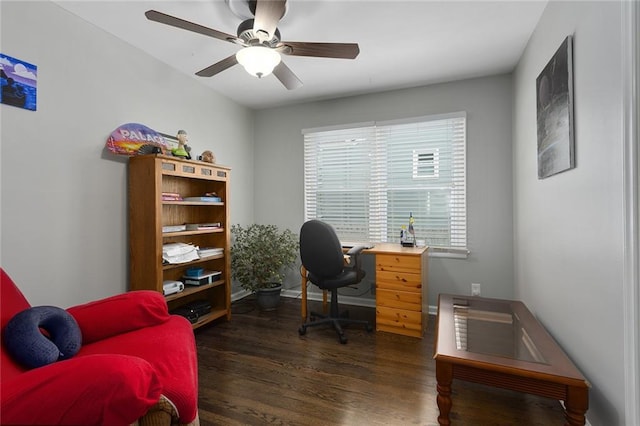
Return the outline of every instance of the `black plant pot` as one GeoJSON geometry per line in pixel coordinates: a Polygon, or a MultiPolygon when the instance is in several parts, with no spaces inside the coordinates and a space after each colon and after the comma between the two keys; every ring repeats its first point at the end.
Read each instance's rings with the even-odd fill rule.
{"type": "Polygon", "coordinates": [[[276,286],[269,288],[258,289],[256,292],[256,301],[258,306],[260,310],[265,311],[271,311],[276,309],[279,304],[282,286],[281,284],[273,284],[276,286]]]}

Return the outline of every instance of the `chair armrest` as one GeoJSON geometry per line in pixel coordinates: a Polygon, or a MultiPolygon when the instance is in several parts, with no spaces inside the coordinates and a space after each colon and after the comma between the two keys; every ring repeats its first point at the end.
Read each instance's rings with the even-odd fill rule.
{"type": "Polygon", "coordinates": [[[356,245],[349,250],[346,254],[349,258],[349,267],[353,268],[357,272],[358,276],[358,281],[362,279],[365,274],[362,269],[360,253],[367,248],[365,245],[356,245]]]}
{"type": "Polygon", "coordinates": [[[166,302],[163,296],[158,292],[146,290],[140,290],[112,296],[85,304],[68,308],[67,311],[75,318],[79,325],[83,336],[83,345],[134,330],[163,323],[168,320],[170,316],[166,302]]]}
{"type": "Polygon", "coordinates": [[[160,399],[162,387],[152,366],[141,358],[124,355],[110,354],[80,356],[31,370],[13,378],[1,382],[0,410],[3,424],[67,424],[71,425],[130,424],[139,418],[160,399]]]}
{"type": "Polygon", "coordinates": [[[346,255],[351,256],[358,256],[362,251],[366,249],[366,246],[364,245],[359,245],[352,247],[346,254],[346,255]]]}

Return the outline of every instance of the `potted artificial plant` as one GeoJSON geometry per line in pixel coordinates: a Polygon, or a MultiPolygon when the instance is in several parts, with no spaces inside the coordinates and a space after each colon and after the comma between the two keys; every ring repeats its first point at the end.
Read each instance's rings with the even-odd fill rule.
{"type": "Polygon", "coordinates": [[[286,269],[290,267],[297,258],[299,244],[297,236],[288,229],[281,231],[274,225],[265,225],[253,224],[246,227],[232,225],[231,266],[232,277],[239,282],[244,289],[256,293],[257,303],[262,310],[271,310],[276,308],[280,298],[280,293],[286,269]]]}

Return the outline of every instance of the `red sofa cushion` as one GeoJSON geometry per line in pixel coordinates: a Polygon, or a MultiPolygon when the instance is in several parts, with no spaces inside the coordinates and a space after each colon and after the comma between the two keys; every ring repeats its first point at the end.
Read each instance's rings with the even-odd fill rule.
{"type": "Polygon", "coordinates": [[[175,406],[178,412],[181,423],[188,423],[194,420],[197,414],[198,386],[197,356],[194,335],[191,324],[183,317],[172,315],[165,323],[121,334],[83,346],[76,357],[104,353],[129,355],[145,359],[152,365],[163,387],[163,393],[175,406]]]}
{"type": "Polygon", "coordinates": [[[83,337],[83,345],[130,331],[160,324],[168,320],[170,316],[165,299],[160,293],[146,290],[140,290],[117,295],[66,309],[78,321],[83,337]]]}
{"type": "Polygon", "coordinates": [[[0,385],[2,424],[13,424],[114,425],[129,425],[146,413],[158,400],[162,392],[162,386],[152,365],[140,358],[131,356],[98,354],[89,356],[77,357],[25,372],[18,377],[7,380],[3,377],[0,385]]]}

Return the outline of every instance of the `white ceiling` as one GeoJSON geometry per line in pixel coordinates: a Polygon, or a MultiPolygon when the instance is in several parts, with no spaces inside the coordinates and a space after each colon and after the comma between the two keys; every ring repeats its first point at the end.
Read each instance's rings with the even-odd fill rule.
{"type": "Polygon", "coordinates": [[[305,85],[289,92],[272,74],[260,80],[249,75],[239,64],[210,78],[195,77],[196,72],[236,52],[239,46],[213,38],[147,20],[143,12],[153,9],[233,35],[241,19],[232,12],[224,0],[175,1],[169,0],[152,1],[54,0],[62,7],[136,47],[240,104],[253,108],[260,108],[424,85],[509,72],[515,67],[546,4],[547,0],[525,1],[461,1],[289,0],[287,12],[278,25],[283,41],[334,42],[358,42],[361,54],[354,60],[283,56],[283,60],[305,85]]]}

